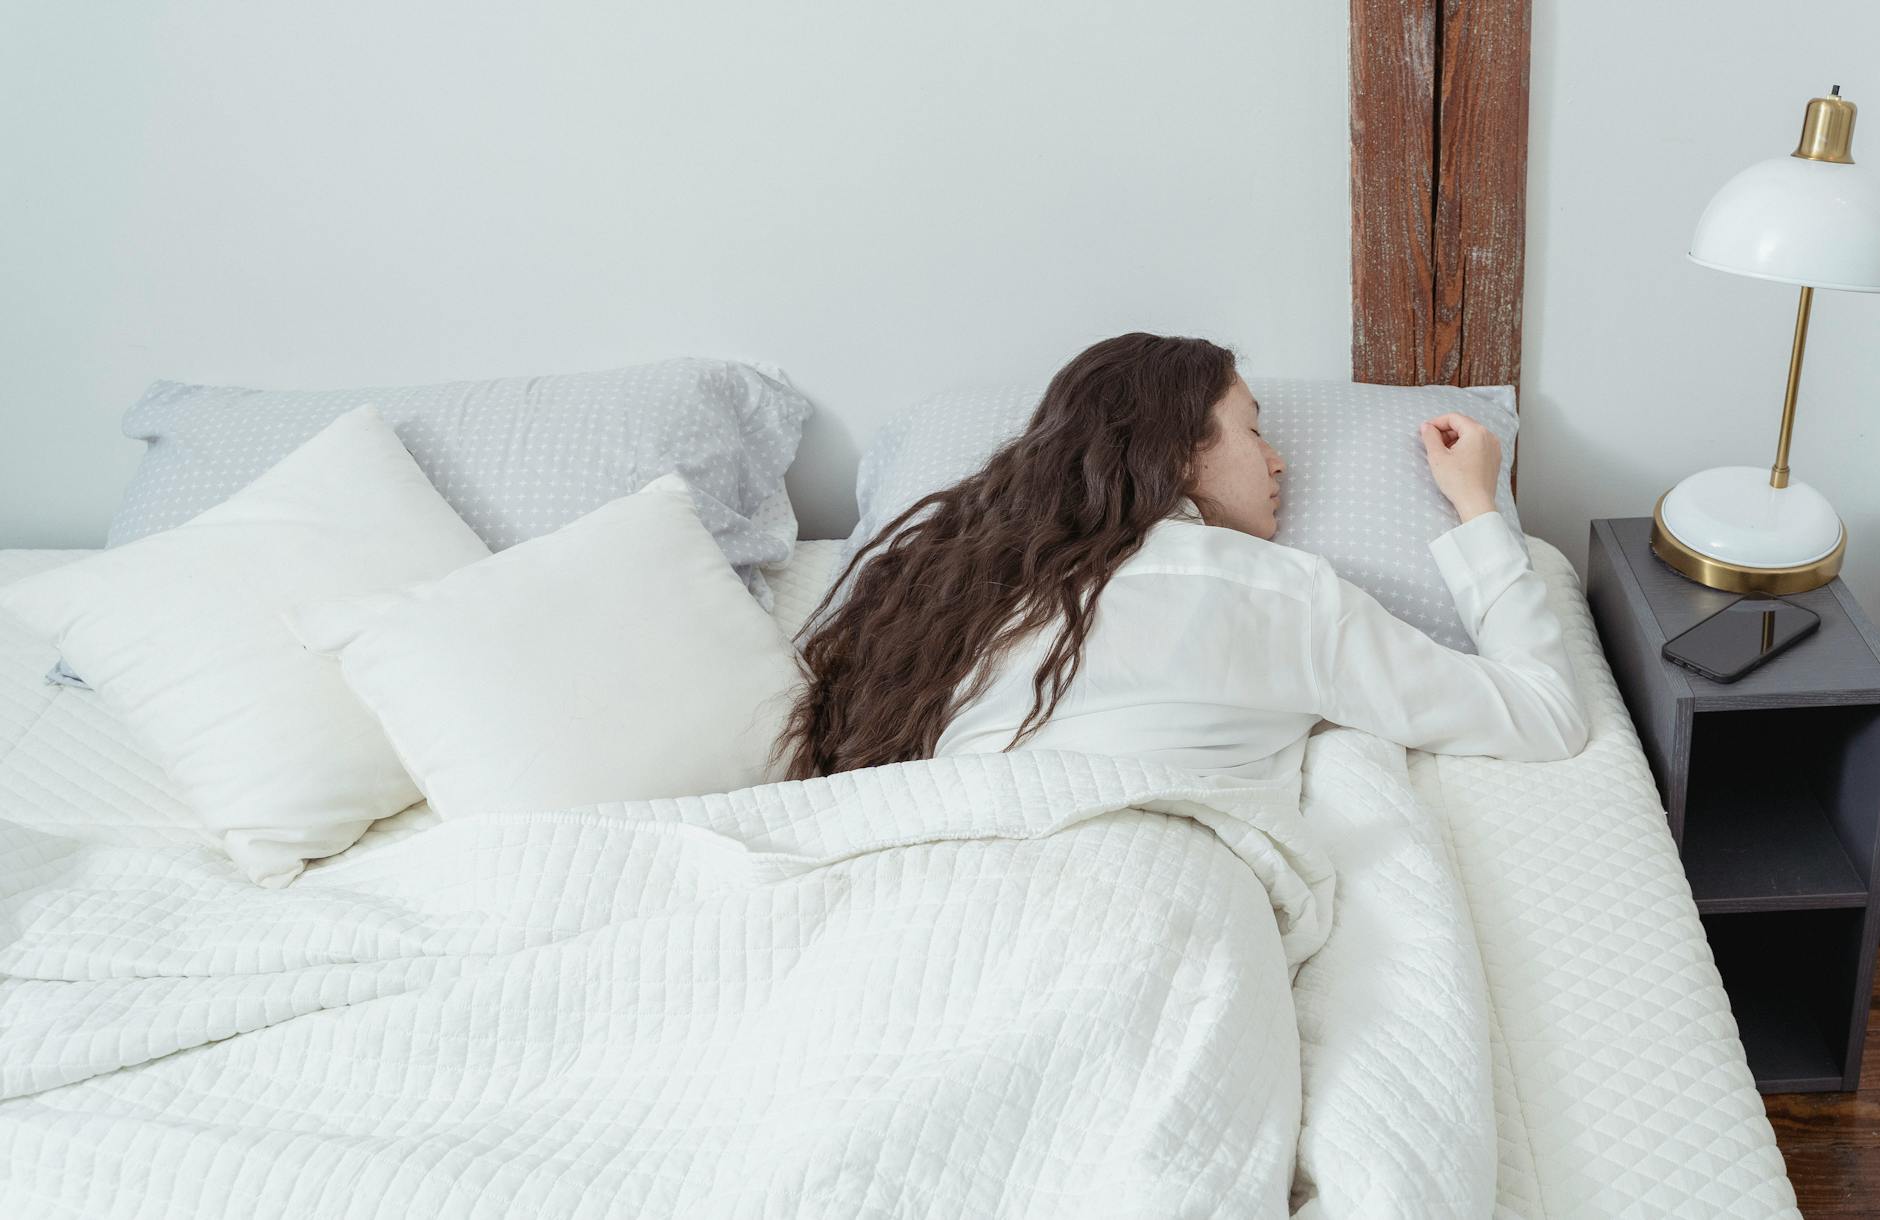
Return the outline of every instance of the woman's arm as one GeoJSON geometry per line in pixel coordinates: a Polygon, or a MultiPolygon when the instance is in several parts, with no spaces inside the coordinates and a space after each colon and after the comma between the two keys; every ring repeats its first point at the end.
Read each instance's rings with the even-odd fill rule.
{"type": "Polygon", "coordinates": [[[1446,648],[1391,614],[1367,593],[1344,580],[1322,558],[1316,568],[1312,599],[1312,663],[1321,717],[1412,747],[1450,754],[1484,754],[1517,761],[1548,761],[1571,757],[1584,748],[1589,730],[1558,620],[1546,603],[1544,582],[1531,568],[1512,530],[1498,511],[1477,513],[1429,544],[1478,656],[1446,648]]]}

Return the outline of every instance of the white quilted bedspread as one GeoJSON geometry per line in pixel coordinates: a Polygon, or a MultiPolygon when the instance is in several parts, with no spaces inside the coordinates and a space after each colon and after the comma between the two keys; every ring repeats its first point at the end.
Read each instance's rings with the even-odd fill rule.
{"type": "MultiPolygon", "coordinates": [[[[792,785],[740,795],[742,813],[665,804],[440,825],[420,805],[267,903],[194,843],[185,811],[90,695],[40,685],[49,652],[0,619],[0,816],[43,833],[13,833],[0,993],[0,1215],[569,1214],[599,1198],[616,1214],[887,1215],[1258,1215],[1285,1197],[1308,1216],[1794,1216],[1790,1194],[1644,765],[1565,558],[1532,539],[1594,713],[1593,743],[1578,760],[1542,765],[1434,757],[1326,725],[1310,742],[1301,810],[1310,835],[1263,855],[1274,810],[1234,815],[1141,769],[1033,754],[1001,776],[924,763],[942,782],[885,781],[870,795],[790,812],[792,785]],[[1331,940],[1296,973],[1290,1006],[1254,982],[1304,953],[1298,922],[1281,945],[1266,884],[1295,919],[1315,843],[1337,864],[1331,940]],[[1174,816],[1121,810],[1175,798],[1174,816]]],[[[814,544],[774,580],[780,621],[806,614],[835,544],[814,544]]],[[[0,583],[71,554],[0,551],[0,583]]]]}
{"type": "Polygon", "coordinates": [[[1285,789],[1214,788],[1182,773],[1104,759],[1040,753],[927,762],[704,798],[465,819],[318,865],[285,892],[249,886],[211,848],[93,845],[0,823],[0,891],[9,937],[1,950],[0,1146],[10,1150],[0,1215],[689,1215],[1284,1216],[1297,1134],[1298,1068],[1288,971],[1324,940],[1332,880],[1285,789]]]}

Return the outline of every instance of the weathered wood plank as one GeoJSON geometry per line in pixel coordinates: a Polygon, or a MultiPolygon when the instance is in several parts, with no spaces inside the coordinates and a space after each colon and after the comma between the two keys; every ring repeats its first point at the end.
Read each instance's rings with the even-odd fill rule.
{"type": "Polygon", "coordinates": [[[1350,67],[1352,358],[1354,380],[1390,384],[1422,384],[1431,381],[1433,287],[1432,236],[1436,128],[1438,0],[1351,0],[1350,67]]]}
{"type": "Polygon", "coordinates": [[[1439,31],[1442,39],[1436,197],[1433,248],[1434,275],[1433,380],[1461,385],[1518,384],[1520,375],[1524,260],[1531,0],[1446,0],[1439,31]]]}
{"type": "Polygon", "coordinates": [[[1519,381],[1524,254],[1531,0],[1352,0],[1350,52],[1353,374],[1361,382],[1501,384],[1519,381]]]}

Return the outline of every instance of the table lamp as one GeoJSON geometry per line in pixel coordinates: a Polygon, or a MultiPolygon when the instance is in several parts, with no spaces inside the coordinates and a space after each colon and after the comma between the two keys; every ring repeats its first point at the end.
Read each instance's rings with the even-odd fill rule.
{"type": "Polygon", "coordinates": [[[1880,293],[1880,177],[1854,164],[1850,147],[1857,107],[1839,96],[1839,86],[1808,103],[1800,143],[1791,155],[1759,162],[1735,176],[1715,194],[1698,221],[1688,256],[1696,263],[1727,272],[1801,287],[1774,467],[1724,466],[1693,473],[1659,498],[1654,510],[1651,546],[1671,568],[1704,585],[1738,592],[1794,593],[1824,585],[1838,574],[1846,545],[1846,527],[1824,497],[1808,484],[1790,479],[1788,458],[1810,312],[1815,288],[1880,293]]]}

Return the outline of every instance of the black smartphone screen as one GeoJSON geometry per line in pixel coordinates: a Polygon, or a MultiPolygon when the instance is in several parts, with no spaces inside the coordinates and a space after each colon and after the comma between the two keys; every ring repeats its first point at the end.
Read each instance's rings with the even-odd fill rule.
{"type": "Polygon", "coordinates": [[[1666,643],[1665,654],[1722,681],[1741,676],[1767,657],[1775,654],[1819,626],[1819,617],[1808,609],[1777,598],[1752,596],[1741,598],[1666,643]]]}

